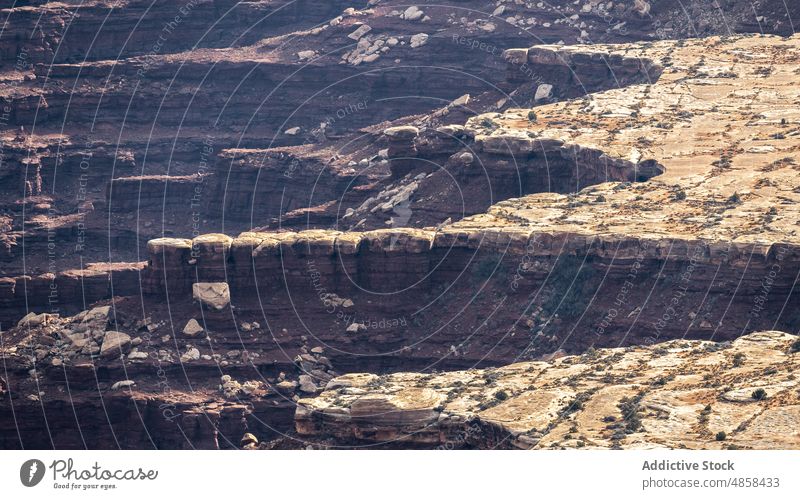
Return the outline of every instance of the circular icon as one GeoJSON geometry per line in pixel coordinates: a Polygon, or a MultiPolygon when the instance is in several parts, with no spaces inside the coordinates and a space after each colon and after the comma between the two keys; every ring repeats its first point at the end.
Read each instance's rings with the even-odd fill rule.
{"type": "Polygon", "coordinates": [[[37,459],[30,459],[23,463],[20,469],[20,479],[23,485],[27,487],[34,487],[40,483],[44,476],[45,470],[45,466],[43,462],[37,459]]]}

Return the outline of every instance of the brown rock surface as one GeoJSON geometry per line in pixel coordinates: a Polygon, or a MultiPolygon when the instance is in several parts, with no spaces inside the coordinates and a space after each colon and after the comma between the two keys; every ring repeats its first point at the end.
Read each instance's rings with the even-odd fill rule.
{"type": "Polygon", "coordinates": [[[115,331],[109,331],[104,334],[100,351],[100,355],[104,357],[117,357],[123,355],[130,348],[131,338],[127,334],[115,331]]]}

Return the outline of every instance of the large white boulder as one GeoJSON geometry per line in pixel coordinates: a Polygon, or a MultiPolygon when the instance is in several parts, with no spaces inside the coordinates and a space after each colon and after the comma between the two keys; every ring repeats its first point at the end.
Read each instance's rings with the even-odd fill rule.
{"type": "Polygon", "coordinates": [[[226,309],[230,304],[230,292],[228,284],[224,282],[216,282],[212,283],[193,283],[193,298],[198,301],[207,308],[220,311],[226,309]]]}

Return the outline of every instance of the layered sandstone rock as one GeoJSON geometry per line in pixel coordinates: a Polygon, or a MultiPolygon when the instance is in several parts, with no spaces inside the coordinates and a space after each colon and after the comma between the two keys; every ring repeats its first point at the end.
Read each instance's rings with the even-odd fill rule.
{"type": "MultiPolygon", "coordinates": [[[[575,178],[569,162],[544,170],[538,162],[522,165],[522,183],[514,165],[473,154],[472,163],[460,152],[445,169],[451,155],[424,156],[413,163],[431,179],[374,185],[391,167],[379,154],[387,144],[357,144],[355,130],[390,119],[425,130],[460,123],[473,114],[532,104],[538,87],[551,84],[554,99],[618,86],[650,77],[633,66],[608,71],[601,58],[577,56],[571,68],[529,62],[512,72],[518,82],[503,82],[503,49],[531,45],[533,30],[541,42],[628,41],[681,34],[680,13],[654,3],[650,18],[639,15],[627,4],[600,4],[587,11],[571,2],[485,6],[462,1],[427,7],[421,20],[399,16],[407,7],[388,0],[365,8],[345,2],[196,2],[180,22],[181,38],[163,19],[187,6],[133,1],[116,4],[90,2],[33,3],[4,11],[8,19],[2,37],[8,37],[0,83],[4,130],[3,191],[10,194],[1,242],[9,249],[0,258],[16,268],[3,277],[44,274],[44,265],[33,256],[46,251],[48,231],[57,230],[60,241],[85,242],[64,248],[56,272],[68,270],[105,255],[95,248],[111,248],[121,261],[138,261],[148,239],[223,231],[231,235],[268,224],[290,212],[292,227],[328,227],[340,222],[352,229],[432,225],[478,213],[500,200],[546,190],[568,193],[598,181],[597,173],[575,178]],[[167,27],[169,40],[155,51],[150,43],[167,27]],[[404,115],[434,111],[435,116],[402,122],[404,115]],[[42,195],[23,210],[19,199],[23,194],[42,195]],[[22,270],[22,246],[28,259],[35,271],[22,270]],[[412,48],[412,37],[427,34],[426,43],[412,48]],[[335,92],[319,87],[324,81],[337,81],[335,92]],[[270,146],[294,144],[294,151],[278,151],[270,146]],[[300,59],[297,53],[316,52],[314,59],[300,59]],[[184,51],[190,47],[221,47],[225,49],[184,51]],[[79,124],[98,123],[89,134],[79,124]],[[403,106],[396,106],[392,95],[404,97],[403,106]],[[382,200],[379,210],[367,201],[382,200]],[[608,15],[620,21],[609,27],[608,15]],[[486,169],[488,179],[475,182],[486,169]]],[[[691,34],[747,30],[785,32],[788,13],[784,3],[760,6],[759,16],[735,2],[726,17],[709,8],[691,34]]],[[[376,141],[386,127],[368,131],[368,142],[376,141]]],[[[601,179],[621,180],[632,177],[630,170],[601,179]]]]}
{"type": "Polygon", "coordinates": [[[478,130],[483,120],[491,120],[493,128],[486,135],[501,142],[524,134],[535,142],[562,142],[561,155],[572,157],[576,168],[586,168],[586,162],[598,164],[628,163],[640,171],[656,162],[665,172],[645,185],[602,184],[571,196],[535,196],[499,203],[487,213],[457,225],[465,227],[525,225],[537,229],[585,234],[608,234],[732,241],[755,244],[759,242],[796,242],[797,232],[791,227],[798,217],[792,201],[794,152],[799,115],[792,103],[799,95],[792,81],[800,44],[798,36],[787,39],[746,37],[729,39],[713,38],[682,43],[666,42],[618,47],[537,47],[529,51],[529,58],[538,59],[544,54],[573,61],[577,55],[606,58],[650,58],[665,67],[657,82],[589,95],[585,98],[536,108],[536,121],[527,118],[523,109],[471,119],[470,126],[478,130]]]}
{"type": "MultiPolygon", "coordinates": [[[[647,15],[624,2],[581,4],[460,1],[414,7],[391,0],[351,6],[351,2],[240,2],[200,1],[156,54],[151,44],[177,4],[153,2],[34,2],[5,11],[0,74],[2,165],[0,172],[0,316],[6,373],[0,383],[0,443],[5,447],[233,447],[268,440],[292,427],[295,398],[317,394],[337,372],[390,372],[494,366],[611,346],[649,344],[685,337],[726,341],[759,329],[797,330],[795,188],[797,38],[751,37],[666,42],[671,33],[787,32],[786,3],[729,2],[724,20],[702,1],[687,7],[692,23],[666,2],[651,2],[647,15]],[[192,300],[194,286],[203,283],[230,289],[230,308],[203,307],[192,300]],[[625,46],[595,43],[658,40],[625,46]]],[[[540,386],[567,366],[559,362],[497,371],[511,375],[506,395],[481,387],[461,405],[480,416],[475,427],[441,420],[444,384],[397,374],[394,398],[379,391],[383,378],[353,377],[358,386],[330,389],[297,420],[318,441],[385,443],[399,435],[411,446],[569,445],[559,434],[567,396],[583,404],[586,391],[642,380],[596,380],[592,371],[540,386]],[[333,393],[353,396],[368,395],[336,407],[323,406],[333,393]],[[318,412],[343,417],[320,430],[318,412]],[[517,393],[526,385],[541,387],[543,396],[517,393]],[[540,367],[544,378],[528,379],[540,367]]],[[[743,378],[720,376],[728,391],[709,393],[687,445],[701,445],[721,431],[748,446],[765,427],[758,418],[742,424],[738,406],[760,409],[775,429],[794,418],[789,376],[776,378],[767,365],[763,398],[743,378]]],[[[625,425],[589,431],[592,446],[680,445],[647,418],[653,441],[625,425]]],[[[613,377],[631,370],[633,355],[682,364],[714,348],[668,344],[675,356],[650,349],[605,354],[613,377]]],[[[659,393],[670,413],[694,413],[695,395],[683,396],[680,373],[659,393]]],[[[634,394],[609,403],[635,422],[641,400],[634,394]]],[[[767,352],[752,351],[768,360],[789,338],[762,334],[767,352]]],[[[474,384],[473,374],[457,372],[452,387],[474,384]]]]}
{"type": "Polygon", "coordinates": [[[333,17],[356,2],[344,0],[304,2],[301,7],[290,1],[266,2],[243,2],[223,0],[197,0],[183,4],[162,0],[152,1],[130,0],[120,3],[101,1],[77,2],[8,1],[0,3],[6,24],[0,36],[4,48],[0,52],[0,60],[13,61],[21,56],[27,63],[76,62],[85,60],[114,59],[146,54],[150,56],[187,50],[196,47],[221,47],[253,41],[268,33],[287,30],[288,26],[299,28],[333,17]]]}
{"type": "Polygon", "coordinates": [[[138,263],[115,263],[111,264],[91,263],[81,270],[68,270],[54,274],[47,274],[32,276],[0,277],[0,322],[6,329],[20,317],[31,311],[40,312],[56,312],[64,314],[77,313],[88,304],[116,296],[125,296],[138,293],[140,289],[140,273],[146,266],[145,262],[138,263]]]}
{"type": "Polygon", "coordinates": [[[492,370],[476,370],[431,374],[405,373],[382,376],[370,374],[352,374],[333,379],[319,397],[300,399],[295,419],[298,433],[308,439],[332,445],[364,447],[374,445],[456,448],[513,448],[536,449],[559,448],[622,448],[629,449],[662,448],[717,449],[721,448],[794,449],[800,447],[797,425],[800,420],[800,384],[795,373],[800,365],[800,344],[795,336],[772,331],[746,335],[729,344],[675,340],[648,348],[602,349],[549,362],[518,363],[492,370]]]}

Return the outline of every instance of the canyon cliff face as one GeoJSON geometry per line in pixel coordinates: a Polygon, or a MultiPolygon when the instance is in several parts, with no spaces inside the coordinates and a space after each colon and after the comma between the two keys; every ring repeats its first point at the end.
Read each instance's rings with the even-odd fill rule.
{"type": "Polygon", "coordinates": [[[798,447],[796,431],[764,437],[775,422],[797,419],[793,334],[800,326],[795,282],[800,264],[797,230],[798,36],[789,36],[795,7],[764,1],[756,13],[749,2],[730,2],[722,14],[701,1],[678,13],[671,2],[450,2],[414,7],[394,1],[130,2],[0,3],[5,22],[0,53],[0,353],[6,369],[0,381],[0,445],[4,448],[130,448],[467,447],[798,447]],[[587,407],[603,407],[601,423],[587,407]],[[759,387],[766,399],[747,399],[759,387]]]}

